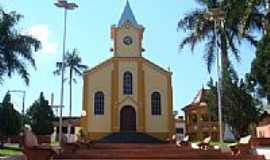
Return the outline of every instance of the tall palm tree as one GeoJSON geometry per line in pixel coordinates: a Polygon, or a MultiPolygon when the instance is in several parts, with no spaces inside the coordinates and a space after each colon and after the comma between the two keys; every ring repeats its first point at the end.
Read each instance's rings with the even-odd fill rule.
{"type": "Polygon", "coordinates": [[[243,40],[248,40],[251,44],[256,45],[256,42],[249,29],[250,26],[255,25],[260,25],[260,23],[256,24],[255,18],[261,19],[260,15],[255,15],[254,12],[255,6],[254,8],[252,2],[252,10],[249,2],[257,0],[226,0],[222,1],[212,0],[196,0],[201,6],[201,8],[188,13],[188,14],[179,21],[178,25],[178,29],[181,29],[190,34],[183,39],[180,45],[180,49],[184,48],[186,45],[190,45],[192,52],[196,45],[201,42],[204,42],[205,46],[205,50],[204,57],[209,72],[211,72],[211,68],[215,61],[217,54],[217,47],[221,49],[222,68],[226,67],[227,68],[230,64],[229,54],[233,55],[237,61],[240,61],[240,57],[238,48],[243,40]],[[215,28],[215,22],[210,18],[211,14],[210,10],[214,8],[218,8],[224,12],[224,24],[218,23],[215,28]],[[249,11],[249,16],[244,15],[249,11]],[[245,20],[241,19],[245,16],[245,20]],[[250,10],[246,9],[248,6],[250,10]]]}
{"type": "Polygon", "coordinates": [[[30,36],[20,34],[15,27],[16,25],[22,17],[22,15],[20,15],[15,12],[6,13],[3,9],[0,8],[0,79],[3,79],[3,77],[6,73],[11,78],[14,73],[18,73],[28,86],[29,82],[29,74],[27,70],[27,61],[32,67],[36,68],[35,61],[33,57],[32,48],[36,51],[41,47],[40,43],[41,42],[30,36]]]}
{"type": "MultiPolygon", "coordinates": [[[[72,114],[72,82],[75,82],[76,84],[76,81],[74,77],[74,74],[80,76],[82,76],[83,72],[87,67],[87,65],[81,64],[81,60],[82,61],[79,55],[78,56],[78,51],[77,49],[73,49],[72,52],[69,52],[69,51],[65,54],[64,61],[64,67],[65,71],[67,68],[69,72],[69,81],[70,99],[70,106],[69,115],[71,118],[72,114]]],[[[56,64],[56,68],[57,68],[54,72],[54,74],[59,75],[61,74],[61,70],[63,63],[61,62],[57,62],[56,64]]]]}
{"type": "Polygon", "coordinates": [[[265,11],[266,13],[267,0],[239,0],[236,5],[238,5],[238,10],[235,10],[236,14],[236,20],[240,20],[237,22],[240,24],[242,32],[246,32],[250,33],[255,31],[259,31],[263,32],[265,28],[265,20],[266,16],[265,11]],[[240,15],[238,15],[242,17],[238,17],[237,13],[240,13],[240,15]]]}

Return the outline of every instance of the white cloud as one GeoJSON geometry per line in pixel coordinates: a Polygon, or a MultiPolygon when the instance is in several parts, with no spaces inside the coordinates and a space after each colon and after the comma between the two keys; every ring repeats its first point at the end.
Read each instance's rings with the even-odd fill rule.
{"type": "Polygon", "coordinates": [[[51,33],[48,27],[48,25],[42,24],[37,24],[39,25],[34,25],[27,29],[23,34],[30,35],[35,38],[41,41],[42,46],[42,50],[41,51],[46,54],[49,53],[49,54],[54,53],[56,53],[57,49],[57,45],[58,46],[56,42],[50,42],[49,38],[50,40],[51,33]]]}

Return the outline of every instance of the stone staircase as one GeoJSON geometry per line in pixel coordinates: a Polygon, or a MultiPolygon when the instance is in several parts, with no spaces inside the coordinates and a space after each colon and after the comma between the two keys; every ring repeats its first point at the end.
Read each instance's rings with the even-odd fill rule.
{"type": "Polygon", "coordinates": [[[263,160],[264,158],[260,156],[245,155],[237,156],[233,156],[229,153],[222,153],[217,150],[207,150],[209,151],[192,149],[189,147],[176,147],[175,144],[161,144],[155,143],[157,144],[141,143],[97,143],[89,149],[81,149],[72,154],[73,153],[67,154],[63,154],[54,158],[60,160],[69,160],[87,159],[91,160],[100,159],[108,159],[106,160],[113,159],[145,159],[143,160],[150,159],[166,159],[197,160],[214,160],[212,159],[219,160],[249,160],[263,160]]]}
{"type": "Polygon", "coordinates": [[[73,160],[86,159],[90,160],[105,159],[109,160],[114,159],[146,160],[155,159],[161,160],[162,159],[166,159],[195,160],[257,160],[261,160],[265,159],[261,156],[245,155],[234,156],[230,153],[223,153],[219,150],[213,150],[213,149],[205,151],[206,150],[193,149],[190,147],[178,147],[174,144],[166,143],[158,139],[144,133],[124,132],[119,133],[115,133],[111,134],[96,142],[91,148],[87,149],[81,148],[74,153],[70,153],[62,154],[54,158],[58,160],[73,160]]]}
{"type": "Polygon", "coordinates": [[[98,143],[149,143],[153,144],[160,143],[166,143],[162,141],[145,133],[131,132],[119,132],[117,133],[113,133],[109,135],[98,141],[98,143]]]}

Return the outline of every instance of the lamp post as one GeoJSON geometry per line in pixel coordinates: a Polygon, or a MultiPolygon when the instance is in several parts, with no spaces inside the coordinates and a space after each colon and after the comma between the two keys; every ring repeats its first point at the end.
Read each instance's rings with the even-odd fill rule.
{"type": "MultiPolygon", "coordinates": [[[[61,77],[61,83],[60,100],[60,106],[63,106],[64,95],[64,78],[65,60],[65,56],[66,38],[66,30],[67,12],[69,10],[73,10],[77,8],[79,6],[75,3],[70,3],[65,0],[59,0],[55,3],[54,3],[56,7],[64,9],[64,26],[63,43],[63,47],[62,60],[61,77]]],[[[59,143],[61,143],[62,131],[62,108],[64,107],[60,107],[59,127],[59,143]]]]}
{"type": "Polygon", "coordinates": [[[23,95],[22,100],[22,129],[24,126],[24,122],[25,108],[25,99],[26,91],[24,90],[8,90],[8,93],[14,92],[15,93],[21,93],[23,95]]]}
{"type": "Polygon", "coordinates": [[[214,33],[216,38],[217,60],[217,71],[218,81],[217,85],[218,101],[218,113],[219,131],[219,135],[220,145],[224,144],[223,143],[223,136],[222,117],[222,81],[223,77],[222,68],[222,54],[219,47],[218,48],[217,30],[217,29],[218,22],[221,28],[224,28],[224,13],[220,8],[216,7],[210,9],[210,20],[213,20],[214,22],[214,33]]]}

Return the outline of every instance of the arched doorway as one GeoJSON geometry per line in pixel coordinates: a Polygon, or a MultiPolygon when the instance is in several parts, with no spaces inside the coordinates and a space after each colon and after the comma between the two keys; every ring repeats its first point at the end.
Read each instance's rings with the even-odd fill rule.
{"type": "Polygon", "coordinates": [[[123,132],[135,132],[136,130],[136,113],[135,109],[131,106],[125,106],[121,109],[120,116],[120,131],[123,132]]]}

